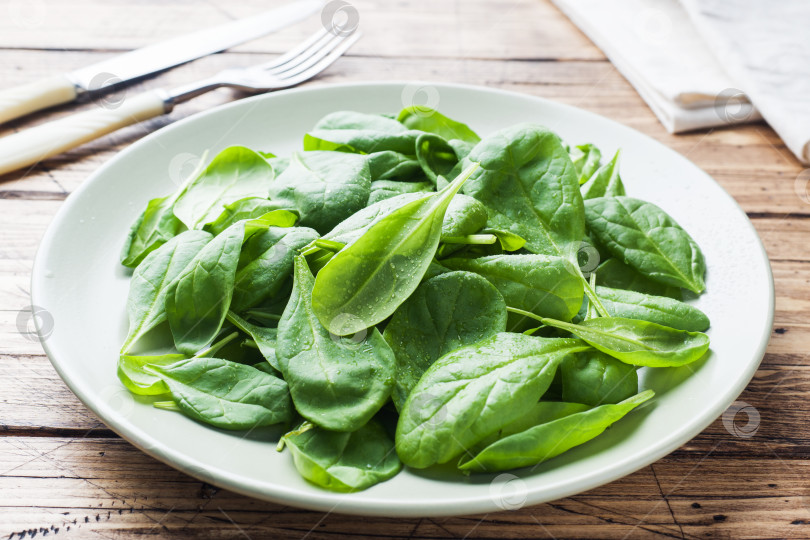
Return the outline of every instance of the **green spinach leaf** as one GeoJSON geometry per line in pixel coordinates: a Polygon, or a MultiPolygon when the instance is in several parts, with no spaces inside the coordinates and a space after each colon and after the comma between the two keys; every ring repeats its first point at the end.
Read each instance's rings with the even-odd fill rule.
{"type": "Polygon", "coordinates": [[[379,424],[373,420],[353,432],[335,432],[316,427],[300,432],[293,432],[284,438],[286,445],[290,447],[296,468],[303,477],[314,484],[332,491],[349,493],[363,490],[395,476],[402,467],[394,449],[393,441],[379,424]]]}
{"type": "Polygon", "coordinates": [[[534,253],[563,256],[573,261],[585,231],[583,204],[573,165],[558,137],[543,127],[531,124],[520,124],[495,133],[479,142],[463,162],[480,162],[481,168],[471,176],[462,192],[479,200],[488,208],[489,226],[515,233],[526,240],[526,249],[534,253]]]}
{"type": "Polygon", "coordinates": [[[152,364],[147,368],[161,378],[170,390],[175,403],[183,413],[194,419],[223,429],[242,430],[271,425],[289,421],[292,417],[292,409],[287,385],[284,381],[265,372],[246,365],[216,358],[205,358],[182,360],[167,366],[152,364]]]}
{"type": "Polygon", "coordinates": [[[129,330],[121,349],[121,354],[127,354],[133,345],[149,331],[167,319],[165,306],[167,293],[172,288],[184,269],[213,237],[204,231],[185,231],[146,256],[133,273],[127,304],[127,309],[129,320],[129,330]]]}
{"type": "Polygon", "coordinates": [[[441,265],[453,270],[462,270],[479,274],[492,283],[503,296],[508,306],[562,320],[570,320],[579,310],[582,303],[583,293],[582,281],[568,260],[555,256],[528,254],[530,255],[497,255],[471,259],[461,258],[443,259],[441,265]]]}
{"type": "Polygon", "coordinates": [[[583,184],[600,168],[601,152],[597,147],[591,144],[575,146],[570,153],[570,157],[574,166],[578,179],[579,185],[583,184]]]}
{"type": "Polygon", "coordinates": [[[638,366],[661,367],[669,367],[685,365],[698,360],[708,349],[711,341],[705,333],[684,331],[645,321],[613,317],[599,317],[576,324],[545,318],[540,319],[544,324],[570,332],[599,350],[626,363],[638,366]]]}
{"type": "Polygon", "coordinates": [[[664,296],[678,300],[683,297],[681,288],[670,285],[666,285],[650,279],[615,258],[609,258],[600,264],[595,271],[597,284],[616,289],[628,290],[656,296],[664,296]]]}
{"type": "Polygon", "coordinates": [[[427,193],[434,191],[433,185],[429,182],[410,182],[391,180],[379,180],[371,182],[371,189],[368,203],[369,207],[380,201],[388,199],[404,194],[411,194],[416,193],[420,194],[427,193]]]}
{"type": "Polygon", "coordinates": [[[176,217],[190,229],[199,228],[208,223],[217,220],[225,206],[247,197],[267,198],[269,188],[274,177],[273,168],[261,155],[245,147],[234,146],[225,149],[217,155],[200,175],[192,181],[176,202],[173,210],[176,217]]]}
{"type": "Polygon", "coordinates": [[[312,228],[322,233],[327,231],[365,206],[370,195],[371,181],[367,161],[364,156],[334,152],[316,152],[293,153],[289,167],[270,185],[270,198],[284,208],[296,211],[300,217],[300,225],[312,228]]]}
{"type": "Polygon", "coordinates": [[[276,353],[281,370],[290,387],[292,398],[297,410],[303,417],[324,428],[336,431],[354,431],[366,423],[388,399],[392,390],[395,367],[394,354],[376,327],[366,331],[364,326],[360,335],[344,338],[331,333],[319,322],[312,309],[311,296],[314,280],[302,255],[295,258],[295,279],[293,293],[279,323],[276,353]]]}
{"type": "Polygon", "coordinates": [[[227,320],[236,327],[250,336],[267,362],[277,371],[281,371],[275,352],[277,340],[277,329],[258,326],[248,322],[232,311],[229,311],[226,316],[227,320]]]}
{"type": "Polygon", "coordinates": [[[559,363],[568,355],[587,348],[581,341],[569,339],[547,339],[511,333],[500,333],[475,344],[452,351],[439,359],[427,370],[409,396],[401,412],[396,431],[396,448],[402,463],[415,468],[424,468],[439,463],[445,463],[458,456],[486,437],[519,417],[541,397],[551,383],[559,363]]]}
{"type": "Polygon", "coordinates": [[[338,335],[352,334],[377,324],[391,315],[402,302],[417,288],[433,258],[439,243],[444,215],[451,200],[478,165],[472,165],[441,192],[425,196],[395,210],[372,225],[358,238],[339,252],[319,271],[312,293],[312,309],[322,324],[330,331],[338,335]]]}
{"type": "Polygon", "coordinates": [[[569,402],[581,403],[593,406],[609,403],[617,403],[634,395],[638,392],[638,379],[636,367],[622,362],[600,351],[591,349],[577,354],[566,359],[560,367],[562,388],[562,400],[569,402]]]}
{"type": "Polygon", "coordinates": [[[202,229],[216,236],[233,224],[241,220],[261,218],[267,221],[269,225],[280,227],[293,227],[299,218],[295,213],[278,208],[278,203],[257,197],[248,197],[226,205],[222,213],[213,221],[205,225],[202,229]]]}
{"type": "Polygon", "coordinates": [[[181,352],[187,354],[194,354],[210,342],[219,332],[230,305],[239,255],[245,234],[246,222],[238,222],[206,244],[183,270],[166,293],[165,309],[176,348],[181,352]]]}
{"type": "Polygon", "coordinates": [[[463,471],[476,472],[496,472],[534,465],[552,458],[599,435],[609,426],[619,420],[636,407],[653,397],[653,390],[649,390],[616,404],[606,404],[583,412],[575,413],[553,421],[535,426],[523,432],[508,436],[490,445],[472,458],[462,457],[458,467],[463,471]]]}
{"type": "Polygon", "coordinates": [[[613,159],[605,165],[599,168],[585,184],[581,188],[583,196],[585,200],[606,196],[622,196],[626,195],[625,189],[619,175],[619,160],[620,152],[617,151],[613,159]]]}
{"type": "Polygon", "coordinates": [[[470,143],[479,143],[480,137],[465,124],[459,122],[451,119],[435,110],[422,106],[411,106],[401,110],[396,119],[409,129],[421,131],[435,134],[448,141],[456,139],[470,143]]]}
{"type": "Polygon", "coordinates": [[[426,280],[416,290],[397,310],[388,324],[383,335],[396,356],[396,377],[392,398],[397,409],[401,410],[409,393],[432,363],[440,357],[458,348],[469,345],[505,330],[507,317],[506,305],[500,293],[485,279],[470,272],[448,272],[426,280]]]}
{"type": "Polygon", "coordinates": [[[157,356],[119,355],[117,374],[119,379],[129,391],[137,395],[158,395],[170,393],[169,388],[162,379],[146,368],[153,365],[162,366],[170,365],[187,358],[181,354],[168,354],[157,356]]]}
{"type": "Polygon", "coordinates": [[[238,313],[257,305],[278,293],[285,282],[292,273],[293,263],[296,252],[319,237],[314,229],[303,227],[280,228],[271,226],[265,230],[253,235],[245,242],[240,255],[233,290],[232,309],[238,313]]]}
{"type": "Polygon", "coordinates": [[[654,204],[628,197],[601,197],[586,201],[586,218],[589,229],[614,256],[651,279],[666,284],[685,288],[700,294],[705,288],[704,275],[706,271],[705,259],[697,243],[670,216],[654,204]]]}
{"type": "Polygon", "coordinates": [[[639,319],[682,330],[703,332],[709,328],[710,322],[708,318],[701,310],[686,303],[666,297],[649,295],[637,292],[598,286],[595,290],[603,304],[611,316],[633,319],[639,319]]]}
{"type": "Polygon", "coordinates": [[[176,218],[173,212],[173,207],[177,194],[160,198],[156,198],[149,201],[144,211],[132,225],[121,253],[121,264],[133,268],[137,267],[146,256],[186,229],[182,222],[176,218]]]}

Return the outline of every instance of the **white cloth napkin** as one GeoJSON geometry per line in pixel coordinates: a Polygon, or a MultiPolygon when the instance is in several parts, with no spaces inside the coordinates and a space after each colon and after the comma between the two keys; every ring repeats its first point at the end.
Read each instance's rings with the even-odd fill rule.
{"type": "Polygon", "coordinates": [[[696,129],[754,121],[764,117],[801,161],[810,163],[810,0],[680,0],[552,0],[601,49],[647,102],[668,131],[676,133],[696,129]]]}

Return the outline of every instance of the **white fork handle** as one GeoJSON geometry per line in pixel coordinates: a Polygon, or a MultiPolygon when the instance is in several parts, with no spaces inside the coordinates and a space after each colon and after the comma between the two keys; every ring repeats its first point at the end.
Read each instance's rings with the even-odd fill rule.
{"type": "Polygon", "coordinates": [[[61,104],[70,102],[76,99],[77,93],[75,85],[64,74],[51,78],[0,91],[0,124],[42,109],[61,104]]]}
{"type": "Polygon", "coordinates": [[[100,108],[76,114],[4,137],[0,138],[0,175],[34,164],[44,159],[58,154],[126,126],[167,113],[166,94],[162,91],[153,91],[126,98],[116,109],[100,108]]]}

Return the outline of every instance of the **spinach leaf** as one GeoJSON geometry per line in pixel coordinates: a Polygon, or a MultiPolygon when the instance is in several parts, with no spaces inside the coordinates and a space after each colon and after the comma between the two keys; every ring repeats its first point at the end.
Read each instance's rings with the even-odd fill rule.
{"type": "Polygon", "coordinates": [[[127,309],[129,321],[129,330],[121,350],[122,355],[128,353],[133,345],[150,330],[166,320],[165,306],[167,293],[173,286],[181,273],[185,268],[213,237],[204,231],[185,231],[172,239],[147,255],[134,271],[130,284],[130,289],[127,301],[127,309]]]}
{"type": "Polygon", "coordinates": [[[686,288],[700,294],[705,288],[704,276],[706,267],[704,256],[695,241],[669,216],[654,204],[628,197],[601,197],[586,201],[585,211],[588,228],[613,255],[649,278],[662,283],[686,288]]]}
{"type": "Polygon", "coordinates": [[[526,245],[526,240],[518,235],[507,231],[487,227],[479,231],[483,234],[492,234],[496,236],[502,250],[507,251],[516,251],[521,249],[526,245]]]}
{"type": "Polygon", "coordinates": [[[468,180],[463,192],[480,200],[487,208],[489,216],[488,226],[513,232],[526,240],[526,249],[534,253],[563,256],[573,261],[585,231],[582,199],[573,166],[558,137],[543,127],[531,124],[520,124],[494,133],[476,145],[464,162],[480,162],[481,168],[468,180]]]}
{"type": "Polygon", "coordinates": [[[570,332],[599,350],[626,363],[638,366],[661,367],[668,367],[686,365],[699,359],[709,349],[710,339],[705,333],[683,331],[649,322],[615,317],[599,317],[576,324],[545,318],[540,319],[544,324],[570,332]]]}
{"type": "Polygon", "coordinates": [[[304,227],[279,228],[272,226],[252,236],[244,244],[239,259],[233,292],[232,309],[238,313],[257,305],[278,293],[284,283],[292,273],[294,258],[298,250],[319,237],[315,230],[304,227]]]}
{"type": "Polygon", "coordinates": [[[471,259],[459,258],[445,259],[441,261],[442,265],[453,270],[462,270],[477,273],[492,283],[503,296],[508,306],[562,320],[570,320],[578,311],[582,303],[583,293],[582,281],[576,270],[567,259],[554,256],[529,254],[531,255],[497,255],[471,259]]]}
{"type": "Polygon", "coordinates": [[[160,377],[168,387],[177,406],[185,414],[193,419],[225,429],[242,430],[266,426],[289,421],[293,416],[287,384],[280,379],[250,366],[221,359],[205,357],[185,360],[166,366],[152,364],[145,369],[150,370],[160,377]]]}
{"type": "Polygon", "coordinates": [[[366,423],[388,399],[392,389],[395,366],[394,354],[378,330],[374,328],[352,337],[340,338],[324,328],[313,313],[311,296],[314,280],[302,255],[295,258],[295,280],[292,295],[279,323],[276,353],[281,370],[290,387],[292,398],[297,410],[303,417],[324,428],[337,431],[354,431],[366,423]]]}
{"type": "Polygon", "coordinates": [[[601,153],[597,147],[591,144],[586,144],[577,146],[570,152],[570,157],[574,166],[578,181],[580,185],[585,183],[600,167],[601,153]]]}
{"type": "Polygon", "coordinates": [[[451,200],[478,165],[473,164],[441,192],[424,196],[395,210],[372,225],[358,238],[339,252],[319,271],[312,293],[312,309],[322,324],[330,331],[338,335],[351,334],[377,324],[392,314],[401,303],[417,288],[433,258],[439,243],[444,215],[451,200]]]}
{"type": "Polygon", "coordinates": [[[402,194],[427,193],[434,191],[433,185],[429,182],[410,182],[390,180],[378,180],[371,183],[371,189],[368,204],[370,206],[380,201],[392,198],[402,194]]]}
{"type": "Polygon", "coordinates": [[[223,212],[213,221],[206,224],[202,229],[216,236],[239,220],[262,218],[267,221],[269,225],[280,227],[291,227],[296,224],[298,217],[295,213],[278,208],[278,203],[257,197],[248,197],[234,202],[225,206],[223,212]]]}
{"type": "Polygon", "coordinates": [[[371,178],[372,182],[379,180],[389,180],[412,181],[424,176],[418,160],[413,157],[392,151],[382,151],[369,154],[367,158],[371,178]]]}
{"type": "Polygon", "coordinates": [[[173,206],[179,193],[161,198],[156,198],[149,201],[144,211],[132,225],[121,253],[121,264],[133,268],[137,267],[146,256],[186,229],[182,222],[176,218],[173,212],[173,206]]]}
{"type": "Polygon", "coordinates": [[[653,397],[653,390],[648,390],[617,404],[606,404],[583,412],[575,413],[547,423],[540,424],[523,432],[508,436],[488,446],[471,459],[466,456],[462,457],[458,467],[463,471],[476,472],[496,472],[534,465],[552,458],[599,435],[610,425],[619,420],[636,407],[653,397]]]}
{"type": "MultiPolygon", "coordinates": [[[[468,459],[493,443],[508,436],[522,432],[537,425],[553,421],[570,415],[588,410],[590,406],[580,403],[576,403],[556,401],[539,401],[528,408],[527,412],[523,413],[516,419],[480,441],[466,454],[468,459]]],[[[563,366],[571,357],[562,362],[563,366]]],[[[555,378],[561,373],[559,368],[555,378]]],[[[545,394],[550,392],[551,388],[545,394]]]]}
{"type": "Polygon", "coordinates": [[[609,403],[617,403],[634,395],[638,392],[638,379],[636,367],[622,362],[600,351],[591,349],[577,354],[566,359],[560,367],[562,388],[562,400],[570,402],[582,403],[593,406],[609,403]]]}
{"type": "Polygon", "coordinates": [[[416,156],[419,164],[424,174],[435,184],[438,176],[446,176],[451,173],[458,162],[459,158],[456,154],[454,148],[440,136],[429,133],[423,133],[415,141],[416,156]]]}
{"type": "Polygon", "coordinates": [[[396,450],[404,464],[417,468],[423,468],[450,461],[498,429],[515,420],[537,401],[550,385],[558,365],[567,355],[588,348],[581,341],[569,339],[547,339],[511,333],[499,333],[492,337],[451,352],[440,358],[427,370],[409,396],[401,412],[396,431],[396,450]]]}
{"type": "Polygon", "coordinates": [[[397,310],[386,327],[383,336],[391,347],[396,358],[396,376],[392,398],[397,409],[401,410],[409,393],[423,374],[435,360],[451,351],[474,343],[506,329],[507,313],[503,296],[485,279],[470,272],[448,272],[426,280],[416,290],[397,310]]]}
{"type": "Polygon", "coordinates": [[[616,289],[630,290],[641,293],[657,296],[664,296],[678,300],[682,299],[682,293],[679,287],[664,284],[651,280],[615,258],[609,258],[600,264],[595,271],[597,284],[616,289]]]}
{"type": "Polygon", "coordinates": [[[626,193],[623,184],[619,175],[619,159],[620,153],[618,150],[613,159],[608,163],[597,170],[593,175],[581,188],[583,196],[585,200],[606,196],[624,196],[626,193]]]}
{"type": "Polygon", "coordinates": [[[441,231],[441,236],[446,237],[460,237],[470,235],[475,233],[482,229],[487,223],[487,211],[485,206],[477,200],[471,197],[461,194],[457,194],[451,201],[446,211],[443,221],[441,231]]]}
{"type": "Polygon", "coordinates": [[[316,427],[303,431],[293,432],[284,437],[285,444],[291,448],[295,467],[303,477],[314,484],[329,490],[348,493],[363,490],[395,476],[402,467],[394,449],[393,442],[383,428],[373,420],[353,432],[335,432],[316,427]]]}
{"type": "Polygon", "coordinates": [[[325,239],[346,244],[350,244],[365,233],[372,225],[399,208],[414,201],[420,200],[425,197],[425,193],[407,193],[378,201],[355,213],[340,223],[322,237],[325,239]]]}
{"type": "Polygon", "coordinates": [[[282,207],[296,211],[300,217],[300,225],[312,228],[322,233],[327,231],[365,206],[370,193],[371,181],[367,161],[364,156],[332,152],[306,152],[293,154],[289,167],[270,185],[270,198],[282,207]]]}
{"type": "Polygon", "coordinates": [[[595,289],[600,299],[610,315],[630,319],[639,319],[682,330],[693,331],[705,331],[710,325],[709,319],[701,310],[686,303],[666,297],[656,296],[636,292],[599,286],[595,289]]]}
{"type": "Polygon", "coordinates": [[[229,311],[226,316],[227,320],[236,327],[250,336],[267,362],[277,371],[281,371],[275,352],[277,339],[277,329],[258,326],[250,323],[245,320],[232,311],[229,311]]]}
{"type": "Polygon", "coordinates": [[[304,138],[304,151],[321,150],[370,154],[383,151],[392,151],[409,156],[415,156],[415,140],[421,132],[410,130],[395,120],[384,116],[346,111],[340,111],[329,114],[319,121],[304,138]]]}
{"type": "Polygon", "coordinates": [[[200,175],[192,181],[174,205],[174,215],[190,229],[198,228],[217,219],[225,206],[247,197],[266,198],[274,175],[273,167],[259,154],[245,147],[235,146],[225,149],[217,155],[200,175]]]}
{"type": "Polygon", "coordinates": [[[186,354],[194,354],[205,346],[218,334],[230,305],[239,255],[245,234],[246,222],[238,222],[206,244],[183,270],[166,292],[165,309],[176,348],[186,354]]]}
{"type": "Polygon", "coordinates": [[[117,374],[119,379],[129,391],[137,395],[158,395],[170,393],[169,388],[162,379],[146,369],[150,365],[164,366],[173,364],[187,358],[181,354],[168,354],[157,356],[122,355],[118,357],[117,374]]]}
{"type": "Polygon", "coordinates": [[[448,141],[456,139],[470,143],[479,143],[480,137],[465,124],[455,121],[432,109],[422,106],[411,106],[401,110],[396,119],[409,129],[422,131],[435,134],[448,141]]]}

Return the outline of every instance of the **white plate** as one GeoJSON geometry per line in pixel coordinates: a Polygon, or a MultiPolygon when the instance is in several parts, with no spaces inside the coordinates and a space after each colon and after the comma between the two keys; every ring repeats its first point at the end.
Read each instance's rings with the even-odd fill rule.
{"type": "Polygon", "coordinates": [[[753,226],[732,198],[713,180],[685,158],[643,134],[591,113],[530,96],[477,87],[423,83],[364,83],[296,89],[246,99],[173,124],[137,142],[102,167],[66,200],[43,239],[33,268],[32,301],[52,314],[53,328],[41,328],[44,348],[59,374],[80,400],[116,432],[154,457],[213,484],[262,499],[324,511],[391,516],[430,516],[489,512],[561,498],[610,482],[665,456],[698,434],[729,406],[749,382],[764,355],[773,319],[773,284],[767,257],[753,226]],[[292,464],[290,452],[277,453],[267,433],[248,437],[207,427],[174,413],[158,410],[131,397],[116,380],[116,356],[126,332],[125,302],[128,289],[128,272],[118,264],[118,256],[129,227],[149,199],[173,191],[182,174],[206,148],[214,154],[229,145],[239,144],[284,155],[300,148],[303,134],[323,115],[338,110],[393,113],[419,99],[470,125],[481,136],[519,122],[531,121],[546,125],[572,144],[596,143],[606,159],[622,148],[622,176],[629,194],[654,202],[671,214],[700,244],[708,262],[707,292],[693,302],[711,317],[711,357],[688,367],[656,370],[642,377],[642,386],[657,391],[652,404],[630,415],[598,438],[532,470],[515,471],[513,475],[463,477],[459,475],[404,471],[392,480],[356,494],[334,494],[302,481],[292,464]]]}

